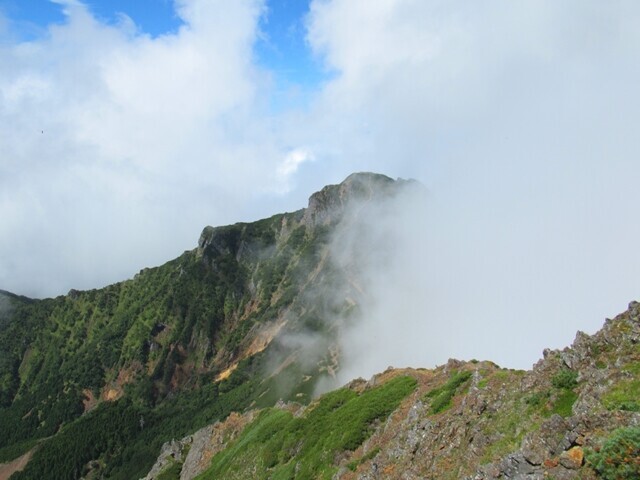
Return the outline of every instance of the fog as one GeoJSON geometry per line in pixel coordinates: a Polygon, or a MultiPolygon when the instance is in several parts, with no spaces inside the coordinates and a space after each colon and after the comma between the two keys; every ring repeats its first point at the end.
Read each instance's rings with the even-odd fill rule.
{"type": "MultiPolygon", "coordinates": [[[[638,257],[630,259],[613,247],[625,241],[589,228],[590,221],[581,217],[565,218],[558,208],[546,210],[539,218],[524,217],[515,225],[495,225],[493,229],[466,215],[451,217],[442,213],[447,210],[436,197],[422,188],[409,188],[405,193],[365,207],[356,204],[350,221],[343,222],[333,237],[331,248],[333,264],[358,284],[358,313],[345,319],[338,335],[341,353],[341,369],[337,378],[341,384],[357,377],[368,377],[389,367],[432,367],[446,362],[448,358],[490,360],[509,368],[529,369],[541,356],[544,348],[563,348],[571,343],[579,329],[593,334],[607,316],[612,316],[626,309],[627,302],[636,297],[640,287],[636,278],[638,257]],[[559,217],[565,222],[559,227],[559,217]]],[[[344,296],[344,288],[339,288],[327,295],[344,296]]]]}

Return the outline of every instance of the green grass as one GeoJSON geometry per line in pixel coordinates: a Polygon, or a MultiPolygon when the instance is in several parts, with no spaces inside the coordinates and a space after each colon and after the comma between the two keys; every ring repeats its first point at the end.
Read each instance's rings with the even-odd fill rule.
{"type": "Polygon", "coordinates": [[[451,406],[451,402],[459,387],[469,380],[473,372],[465,371],[461,372],[454,372],[446,383],[442,386],[429,391],[424,397],[425,400],[431,400],[430,411],[433,415],[444,411],[451,406]]]}
{"type": "Polygon", "coordinates": [[[578,372],[563,367],[551,380],[551,382],[556,391],[553,403],[547,413],[549,415],[554,414],[558,414],[564,417],[568,417],[572,415],[572,409],[573,405],[578,398],[578,394],[574,390],[578,384],[577,380],[578,372]]]}
{"type": "Polygon", "coordinates": [[[551,410],[551,413],[560,415],[564,417],[568,417],[572,415],[572,407],[579,396],[572,390],[565,389],[560,392],[555,401],[551,410]]]}
{"type": "Polygon", "coordinates": [[[340,389],[325,395],[302,417],[296,418],[288,412],[277,409],[265,409],[254,422],[247,427],[238,439],[212,459],[211,467],[198,478],[202,479],[233,478],[309,479],[316,478],[331,478],[337,467],[334,462],[337,455],[342,452],[355,450],[373,433],[375,426],[397,408],[403,398],[414,391],[417,382],[412,377],[397,377],[378,387],[366,391],[359,395],[352,390],[340,389]]]}
{"type": "Polygon", "coordinates": [[[640,380],[635,379],[633,380],[625,380],[621,381],[612,387],[602,398],[603,403],[608,410],[623,410],[636,412],[640,412],[640,380]]]}
{"type": "Polygon", "coordinates": [[[381,450],[378,446],[360,458],[351,462],[346,466],[352,471],[357,471],[358,466],[365,462],[374,458],[381,450]]]}
{"type": "Polygon", "coordinates": [[[550,396],[550,391],[539,391],[534,393],[533,393],[528,396],[524,398],[524,402],[528,405],[533,409],[537,409],[544,408],[550,396]]]}
{"type": "Polygon", "coordinates": [[[481,463],[487,463],[496,460],[506,454],[513,451],[519,447],[526,431],[530,426],[533,419],[532,416],[526,414],[522,402],[515,402],[517,403],[505,406],[501,411],[496,413],[486,425],[484,429],[485,433],[496,438],[487,447],[481,459],[481,463]]]}
{"type": "Polygon", "coordinates": [[[637,362],[633,362],[626,364],[623,368],[623,370],[628,371],[626,372],[630,373],[636,377],[640,375],[640,361],[635,361],[637,362]]]}
{"type": "Polygon", "coordinates": [[[640,362],[635,361],[627,364],[622,368],[627,374],[631,374],[632,378],[621,380],[610,389],[603,397],[603,404],[610,410],[623,410],[636,412],[640,412],[640,362]]]}
{"type": "Polygon", "coordinates": [[[172,464],[158,475],[157,480],[179,480],[183,464],[178,462],[172,461],[172,464]]]}

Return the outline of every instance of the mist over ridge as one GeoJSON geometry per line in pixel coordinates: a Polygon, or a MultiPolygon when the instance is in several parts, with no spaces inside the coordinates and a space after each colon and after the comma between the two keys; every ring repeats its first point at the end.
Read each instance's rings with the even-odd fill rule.
{"type": "MultiPolygon", "coordinates": [[[[593,331],[604,321],[606,297],[617,298],[621,305],[627,302],[624,291],[632,298],[632,284],[613,295],[612,279],[593,275],[594,270],[620,267],[588,255],[593,238],[575,239],[569,243],[548,231],[548,237],[558,242],[550,254],[546,254],[547,245],[522,239],[519,230],[455,232],[461,219],[443,218],[438,199],[421,184],[411,183],[393,195],[378,195],[371,199],[355,198],[346,207],[346,213],[332,235],[329,249],[331,262],[346,275],[358,307],[356,313],[340,324],[341,366],[338,383],[345,383],[359,375],[366,378],[390,366],[432,367],[446,362],[449,358],[491,360],[510,368],[528,369],[539,359],[544,347],[558,348],[571,343],[577,331],[593,331]]],[[[323,291],[318,295],[344,297],[343,286],[339,284],[337,292],[323,291]]],[[[524,231],[536,227],[525,222],[521,226],[524,231]]]]}

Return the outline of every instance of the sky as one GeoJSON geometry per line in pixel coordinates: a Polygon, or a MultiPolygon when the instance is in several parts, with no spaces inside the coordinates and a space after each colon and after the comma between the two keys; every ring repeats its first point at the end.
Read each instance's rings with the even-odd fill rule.
{"type": "Polygon", "coordinates": [[[430,258],[428,275],[420,280],[455,319],[473,314],[476,321],[515,327],[500,338],[505,342],[536,332],[536,346],[563,347],[579,329],[595,331],[606,316],[613,316],[640,293],[640,264],[637,180],[640,175],[640,4],[634,0],[443,1],[439,0],[186,0],[92,1],[0,0],[0,288],[33,297],[55,296],[76,289],[96,288],[131,276],[144,267],[158,265],[195,246],[202,227],[252,220],[305,207],[309,195],[328,183],[337,183],[353,171],[372,171],[421,181],[429,191],[427,204],[414,218],[429,235],[428,247],[410,246],[430,258]]]}

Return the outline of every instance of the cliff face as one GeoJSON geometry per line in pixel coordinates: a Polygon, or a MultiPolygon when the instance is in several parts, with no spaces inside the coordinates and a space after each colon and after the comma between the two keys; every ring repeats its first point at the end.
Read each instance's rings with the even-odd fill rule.
{"type": "Polygon", "coordinates": [[[308,206],[304,212],[303,221],[306,226],[328,225],[337,223],[350,206],[357,205],[370,201],[395,195],[412,182],[401,180],[395,180],[383,175],[371,173],[355,173],[348,176],[340,185],[330,185],[311,195],[308,206]]]}
{"type": "MultiPolygon", "coordinates": [[[[618,472],[628,472],[628,476],[607,476],[605,471],[597,468],[597,452],[618,428],[640,428],[640,304],[632,301],[628,311],[607,322],[593,337],[579,331],[572,346],[560,351],[547,351],[530,372],[503,369],[490,362],[461,362],[453,360],[434,370],[389,370],[366,381],[357,379],[340,391],[330,393],[307,407],[285,404],[266,411],[246,413],[241,423],[237,416],[208,427],[180,441],[182,447],[193,445],[188,455],[169,453],[181,480],[196,478],[317,478],[352,479],[491,479],[496,478],[541,479],[637,478],[640,471],[640,444],[630,445],[618,472]],[[414,384],[388,414],[358,425],[363,434],[347,446],[330,438],[352,435],[351,425],[336,423],[321,445],[305,433],[305,424],[320,420],[328,424],[354,401],[363,400],[358,409],[368,411],[377,407],[372,392],[400,378],[409,378],[414,384]],[[233,430],[221,446],[219,437],[210,433],[233,430]],[[314,447],[314,457],[308,453],[314,447]]],[[[166,450],[159,462],[168,462],[166,450]]],[[[159,478],[155,470],[147,478],[159,478]]],[[[615,467],[615,459],[604,459],[615,467]]]]}

